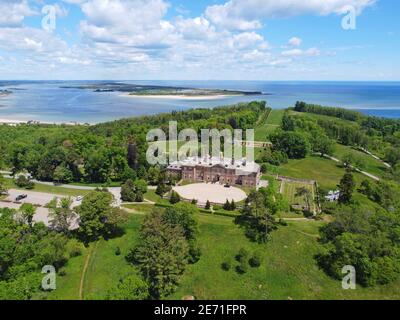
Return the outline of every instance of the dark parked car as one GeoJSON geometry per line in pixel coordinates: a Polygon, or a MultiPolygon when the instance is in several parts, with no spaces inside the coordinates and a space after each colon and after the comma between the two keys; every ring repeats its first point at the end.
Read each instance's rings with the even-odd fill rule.
{"type": "Polygon", "coordinates": [[[28,196],[26,194],[22,194],[22,195],[17,196],[15,200],[16,201],[20,201],[27,198],[28,196]]]}

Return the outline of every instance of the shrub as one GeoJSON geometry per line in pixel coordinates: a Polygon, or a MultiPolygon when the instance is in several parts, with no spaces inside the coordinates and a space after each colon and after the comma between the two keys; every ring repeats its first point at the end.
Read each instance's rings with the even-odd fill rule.
{"type": "Polygon", "coordinates": [[[243,261],[247,261],[249,254],[249,253],[245,248],[241,248],[239,251],[238,255],[236,257],[237,261],[241,262],[243,261]]]}
{"type": "Polygon", "coordinates": [[[58,271],[58,275],[62,277],[67,275],[67,273],[65,268],[60,268],[58,271]]]}
{"type": "Polygon", "coordinates": [[[251,267],[256,268],[260,267],[262,259],[261,255],[260,253],[256,253],[250,258],[249,263],[251,267]]]}
{"type": "Polygon", "coordinates": [[[170,201],[171,204],[175,204],[180,202],[181,200],[180,196],[179,195],[177,192],[173,191],[171,194],[170,201]]]}
{"type": "Polygon", "coordinates": [[[248,269],[248,262],[246,260],[242,260],[238,266],[237,265],[236,270],[239,274],[243,274],[247,273],[248,269]]]}
{"type": "Polygon", "coordinates": [[[141,191],[137,191],[135,198],[135,202],[142,202],[144,201],[144,197],[142,192],[141,191]]]}
{"type": "Polygon", "coordinates": [[[116,256],[120,256],[121,254],[121,250],[119,246],[117,246],[115,250],[115,254],[116,256]]]}
{"type": "Polygon", "coordinates": [[[221,265],[221,268],[225,271],[229,271],[231,268],[231,261],[229,260],[224,261],[221,265]]]}
{"type": "Polygon", "coordinates": [[[83,245],[78,241],[79,240],[73,239],[69,241],[67,245],[67,251],[70,258],[76,257],[82,255],[82,251],[83,245]]]}
{"type": "Polygon", "coordinates": [[[33,189],[35,185],[34,184],[31,180],[24,175],[20,175],[16,178],[15,183],[16,185],[21,188],[28,189],[33,189]]]}
{"type": "Polygon", "coordinates": [[[121,186],[121,197],[122,201],[127,202],[135,202],[136,197],[135,190],[134,182],[130,179],[126,181],[126,183],[121,186]]]}

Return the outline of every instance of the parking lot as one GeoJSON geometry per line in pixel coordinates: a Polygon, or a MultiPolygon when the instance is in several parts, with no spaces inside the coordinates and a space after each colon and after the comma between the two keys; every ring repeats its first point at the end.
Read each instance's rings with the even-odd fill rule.
{"type": "MultiPolygon", "coordinates": [[[[65,198],[65,196],[51,194],[39,192],[15,190],[16,189],[11,189],[8,191],[8,195],[5,199],[5,201],[0,201],[0,208],[6,208],[18,210],[23,203],[29,203],[37,206],[36,214],[33,219],[34,222],[42,222],[48,226],[49,224],[49,210],[43,206],[45,206],[56,197],[57,199],[65,198]],[[18,196],[23,194],[28,196],[17,203],[15,201],[18,196]]],[[[81,202],[76,200],[76,197],[72,197],[73,202],[72,207],[78,206],[81,202]]],[[[71,229],[76,229],[78,226],[76,221],[74,221],[71,226],[71,229]]]]}

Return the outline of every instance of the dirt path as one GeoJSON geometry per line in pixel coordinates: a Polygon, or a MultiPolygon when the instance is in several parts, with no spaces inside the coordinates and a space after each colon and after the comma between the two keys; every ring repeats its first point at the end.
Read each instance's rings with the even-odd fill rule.
{"type": "Polygon", "coordinates": [[[98,243],[97,241],[94,245],[94,247],[90,248],[89,251],[88,255],[86,258],[83,270],[82,271],[80,283],[79,292],[79,300],[83,300],[84,298],[84,293],[83,291],[84,287],[84,283],[87,270],[88,267],[90,262],[91,257],[93,253],[97,248],[98,243]]]}

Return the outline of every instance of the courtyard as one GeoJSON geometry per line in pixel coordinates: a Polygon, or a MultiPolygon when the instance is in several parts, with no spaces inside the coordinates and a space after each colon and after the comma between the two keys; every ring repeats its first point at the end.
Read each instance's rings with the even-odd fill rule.
{"type": "Polygon", "coordinates": [[[231,201],[233,200],[237,203],[242,201],[246,199],[247,197],[246,193],[242,190],[236,187],[226,187],[220,184],[204,183],[198,183],[182,186],[178,186],[173,188],[181,197],[187,200],[197,200],[199,204],[205,204],[207,200],[213,203],[220,204],[224,204],[227,200],[231,201]]]}

